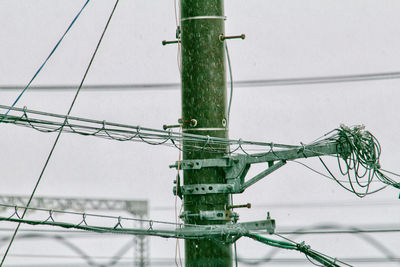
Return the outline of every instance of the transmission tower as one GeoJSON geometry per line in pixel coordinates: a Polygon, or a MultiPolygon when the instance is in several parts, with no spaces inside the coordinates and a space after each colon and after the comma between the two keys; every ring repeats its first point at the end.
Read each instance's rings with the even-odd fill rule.
{"type": "MultiPolygon", "coordinates": [[[[123,211],[141,219],[147,218],[148,214],[148,202],[145,200],[123,200],[111,199],[89,198],[71,198],[49,197],[35,197],[31,203],[31,207],[36,208],[43,208],[63,211],[65,210],[81,212],[89,210],[114,211],[123,211]]],[[[143,267],[149,262],[149,257],[148,238],[145,236],[139,236],[133,235],[134,251],[134,266],[143,267]]],[[[0,203],[18,206],[24,206],[30,197],[22,196],[0,195],[0,203]]],[[[136,227],[143,228],[143,221],[138,221],[136,227]]]]}

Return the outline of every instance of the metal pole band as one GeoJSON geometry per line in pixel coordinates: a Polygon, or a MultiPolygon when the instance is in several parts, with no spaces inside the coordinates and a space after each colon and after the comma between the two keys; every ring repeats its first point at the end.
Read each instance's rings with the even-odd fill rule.
{"type": "Polygon", "coordinates": [[[228,129],[226,128],[183,128],[183,130],[182,128],[183,132],[190,131],[225,131],[228,129]]]}
{"type": "Polygon", "coordinates": [[[193,16],[195,17],[191,17],[181,18],[181,22],[188,20],[193,20],[210,19],[220,19],[225,20],[228,18],[225,16],[193,16]]]}

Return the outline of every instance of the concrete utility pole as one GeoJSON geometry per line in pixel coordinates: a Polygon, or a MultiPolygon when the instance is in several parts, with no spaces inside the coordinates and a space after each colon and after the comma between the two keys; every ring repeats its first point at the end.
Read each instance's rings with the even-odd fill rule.
{"type": "MultiPolygon", "coordinates": [[[[223,0],[181,0],[181,34],[182,56],[182,119],[184,132],[208,136],[227,138],[228,136],[226,105],[226,79],[224,45],[224,9],[223,0]]],[[[230,202],[230,194],[190,194],[184,196],[185,223],[206,225],[213,224],[222,224],[227,222],[226,218],[215,218],[212,211],[223,211],[230,202]]],[[[186,266],[232,266],[232,246],[216,240],[185,240],[185,252],[186,266]]],[[[225,174],[221,168],[214,167],[197,170],[184,170],[184,185],[225,183],[225,174]]],[[[215,147],[220,153],[203,151],[195,152],[187,152],[193,149],[193,142],[184,141],[183,160],[198,159],[218,158],[223,156],[228,147],[224,146],[215,147]]]]}

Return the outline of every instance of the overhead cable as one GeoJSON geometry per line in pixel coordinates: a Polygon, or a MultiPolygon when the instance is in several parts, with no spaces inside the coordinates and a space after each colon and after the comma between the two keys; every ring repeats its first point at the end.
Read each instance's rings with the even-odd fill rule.
{"type": "MultiPolygon", "coordinates": [[[[83,6],[74,18],[64,33],[58,41],[50,53],[35,73],[27,85],[23,86],[15,87],[13,88],[19,90],[23,88],[21,92],[17,97],[11,106],[12,107],[14,107],[28,88],[32,83],[46,64],[50,58],[54,53],[64,38],[83,11],[89,2],[91,0],[87,0],[83,6]]],[[[10,109],[5,113],[6,115],[9,113],[10,109]]],[[[2,122],[2,118],[0,118],[0,123],[2,122]]],[[[0,89],[4,89],[2,88],[0,87],[0,89]]],[[[76,88],[75,86],[74,89],[76,88]]]]}
{"type": "Polygon", "coordinates": [[[151,223],[148,229],[136,228],[124,228],[120,218],[114,227],[108,227],[96,225],[89,225],[84,216],[84,220],[77,224],[66,222],[57,222],[50,212],[50,216],[45,220],[22,219],[15,215],[8,217],[0,217],[0,221],[4,221],[34,225],[44,225],[60,227],[70,229],[76,229],[100,233],[109,233],[135,235],[156,236],[166,238],[197,239],[220,240],[222,237],[227,242],[234,242],[240,237],[245,236],[265,244],[276,247],[292,250],[296,250],[321,263],[325,266],[339,267],[338,262],[351,266],[335,258],[330,257],[317,251],[312,249],[303,243],[280,241],[264,237],[249,231],[237,224],[229,225],[219,225],[199,226],[179,228],[171,230],[156,229],[151,223]]]}
{"type": "Polygon", "coordinates": [[[303,242],[297,243],[281,236],[281,237],[290,241],[290,242],[276,240],[268,238],[256,234],[248,233],[243,235],[259,242],[275,247],[280,248],[291,250],[295,250],[305,254],[306,258],[310,260],[309,257],[320,263],[324,266],[331,267],[340,267],[339,262],[347,266],[352,266],[336,258],[331,257],[321,253],[315,250],[311,249],[311,247],[303,242]]]}
{"type": "MultiPolygon", "coordinates": [[[[264,159],[268,156],[268,161],[284,160],[284,161],[317,156],[329,174],[329,176],[317,171],[316,172],[335,181],[344,189],[361,197],[380,191],[388,185],[400,189],[400,184],[380,170],[380,162],[381,149],[378,141],[363,125],[350,127],[343,125],[308,144],[293,145],[277,144],[270,142],[263,142],[247,141],[213,137],[155,129],[88,119],[30,110],[12,107],[18,116],[0,114],[0,118],[3,118],[3,122],[29,127],[42,132],[58,132],[62,129],[69,132],[87,136],[95,136],[120,141],[131,141],[144,142],[151,145],[170,145],[182,151],[180,144],[185,140],[186,152],[206,151],[212,153],[223,153],[228,156],[241,152],[249,163],[258,163],[260,158],[264,159]],[[335,155],[341,175],[347,177],[349,186],[345,186],[344,181],[337,179],[320,156],[335,155]],[[381,181],[385,186],[374,190],[370,190],[370,185],[377,180],[381,181]],[[32,119],[31,114],[43,116],[47,119],[38,118],[32,119]],[[53,117],[64,121],[51,121],[46,117],[53,117]],[[224,146],[235,146],[230,151],[226,151],[224,146]],[[329,147],[331,152],[324,152],[320,149],[329,147]],[[263,152],[250,154],[251,150],[260,150],[263,152]]],[[[11,107],[0,105],[0,109],[7,109],[11,107]]]]}
{"type": "MultiPolygon", "coordinates": [[[[102,41],[105,33],[111,20],[115,10],[120,0],[116,0],[115,4],[108,19],[101,36],[93,53],[84,75],[78,88],[76,92],[72,102],[67,113],[66,118],[70,115],[71,112],[79,94],[83,84],[90,69],[102,41]]],[[[44,165],[35,185],[34,188],[26,205],[29,209],[29,207],[39,185],[54,151],[58,142],[64,127],[65,127],[65,123],[68,119],[65,119],[64,124],[60,128],[57,136],[51,149],[44,165]]],[[[14,241],[18,231],[21,224],[19,221],[16,228],[14,233],[11,238],[8,246],[0,264],[0,267],[2,266],[12,245],[14,241]]],[[[24,218],[28,209],[24,209],[21,219],[24,218]]]]}
{"type": "MultiPolygon", "coordinates": [[[[277,235],[285,239],[290,240],[290,239],[281,235],[290,234],[297,237],[300,235],[309,234],[324,234],[325,231],[328,235],[328,230],[334,232],[338,234],[352,234],[361,239],[372,246],[378,251],[382,253],[386,258],[388,260],[392,260],[396,258],[395,254],[387,247],[369,234],[368,230],[374,231],[373,227],[369,226],[358,227],[352,226],[345,226],[337,224],[319,224],[317,225],[309,226],[297,228],[296,230],[292,231],[282,231],[276,232],[276,236],[277,235]]],[[[253,265],[264,264],[262,263],[267,262],[280,250],[276,249],[273,249],[266,255],[263,258],[249,262],[253,265]]],[[[398,227],[396,226],[386,227],[388,226],[383,226],[379,227],[374,227],[375,229],[382,230],[386,230],[392,228],[393,232],[397,232],[398,227]]],[[[260,234],[268,235],[266,232],[260,234]]],[[[376,233],[380,233],[378,230],[376,233]]]]}
{"type": "MultiPolygon", "coordinates": [[[[4,123],[14,123],[18,125],[27,126],[43,132],[57,132],[65,122],[65,130],[84,135],[90,135],[102,137],[119,141],[135,141],[146,142],[153,145],[164,144],[170,140],[181,142],[185,137],[185,141],[192,142],[193,144],[201,142],[198,149],[205,149],[212,145],[237,145],[236,151],[246,145],[250,145],[262,147],[287,148],[299,148],[302,146],[296,145],[290,145],[268,142],[261,142],[213,137],[193,134],[176,132],[144,127],[137,125],[130,125],[83,118],[33,110],[22,108],[13,107],[12,110],[18,113],[17,116],[5,115],[0,111],[0,117],[3,117],[4,123]],[[49,117],[60,119],[62,121],[49,121],[49,117]],[[42,116],[34,119],[30,117],[32,114],[42,116]]],[[[11,108],[8,106],[0,105],[0,110],[11,108]]],[[[172,144],[178,148],[175,142],[172,144]]]]}
{"type": "MultiPolygon", "coordinates": [[[[359,74],[349,75],[323,76],[292,78],[270,79],[260,79],[236,81],[234,82],[235,88],[260,87],[283,86],[297,85],[318,84],[341,83],[356,82],[400,79],[400,72],[384,72],[380,73],[359,74]]],[[[139,83],[133,84],[96,84],[83,86],[84,91],[93,91],[102,90],[106,91],[117,90],[147,90],[156,89],[154,90],[176,89],[180,88],[179,83],[139,83]]],[[[76,85],[58,85],[45,85],[31,86],[30,89],[35,90],[71,90],[76,88],[76,85]]],[[[21,88],[21,86],[15,85],[0,85],[0,90],[16,90],[21,88]]]]}

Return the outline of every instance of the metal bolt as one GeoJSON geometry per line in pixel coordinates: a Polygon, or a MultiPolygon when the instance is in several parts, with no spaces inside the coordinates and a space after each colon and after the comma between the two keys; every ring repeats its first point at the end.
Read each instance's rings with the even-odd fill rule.
{"type": "Polygon", "coordinates": [[[223,41],[227,39],[240,39],[244,40],[246,36],[245,35],[245,34],[238,35],[232,36],[225,36],[221,34],[219,37],[219,40],[222,41],[223,41]]]}
{"type": "Polygon", "coordinates": [[[168,45],[166,44],[171,44],[180,43],[180,40],[169,41],[163,40],[162,43],[163,46],[168,45]]]}
{"type": "Polygon", "coordinates": [[[182,125],[177,124],[179,125],[163,125],[163,129],[166,130],[170,128],[178,128],[182,125]]]}
{"type": "Polygon", "coordinates": [[[183,124],[189,124],[190,127],[194,127],[197,126],[197,120],[195,119],[188,120],[184,120],[180,118],[179,120],[178,118],[178,123],[183,124]]]}
{"type": "Polygon", "coordinates": [[[236,205],[228,205],[227,204],[226,209],[241,208],[249,208],[250,210],[251,206],[251,203],[246,203],[248,204],[236,205]]]}

